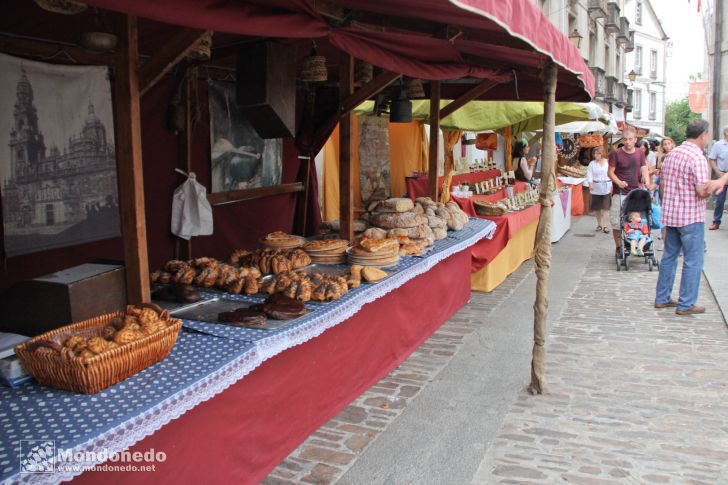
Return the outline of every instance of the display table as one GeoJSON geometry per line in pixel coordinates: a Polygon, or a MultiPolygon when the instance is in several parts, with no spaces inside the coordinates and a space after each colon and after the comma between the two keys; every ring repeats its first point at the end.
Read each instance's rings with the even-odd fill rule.
{"type": "Polygon", "coordinates": [[[563,191],[556,191],[553,195],[553,202],[554,200],[551,233],[551,242],[558,242],[570,228],[571,222],[571,207],[573,190],[571,186],[567,186],[563,191]]]}
{"type": "Polygon", "coordinates": [[[163,451],[167,459],[155,463],[155,473],[133,473],[116,471],[88,472],[74,479],[79,483],[230,483],[257,483],[306,438],[361,393],[389,373],[469,299],[471,256],[468,248],[494,232],[495,223],[472,218],[469,227],[437,242],[433,252],[425,257],[404,257],[393,275],[378,284],[364,284],[335,303],[309,305],[310,313],[289,327],[276,331],[226,327],[238,332],[223,336],[208,335],[205,328],[188,321],[169,358],[94,396],[71,394],[30,383],[15,389],[0,388],[0,481],[31,481],[35,483],[57,483],[81,474],[80,466],[92,466],[99,461],[75,462],[70,470],[56,465],[56,473],[19,473],[19,440],[55,440],[56,452],[118,451],[163,451]]]}
{"type": "MultiPolygon", "coordinates": [[[[407,189],[408,197],[414,200],[419,197],[429,197],[429,189],[428,185],[429,181],[427,174],[419,174],[421,175],[406,177],[407,189]]],[[[454,186],[465,183],[474,183],[493,179],[501,175],[501,171],[496,169],[474,172],[453,175],[452,186],[454,186]]],[[[438,177],[438,191],[441,191],[444,180],[444,177],[438,177]]]]}

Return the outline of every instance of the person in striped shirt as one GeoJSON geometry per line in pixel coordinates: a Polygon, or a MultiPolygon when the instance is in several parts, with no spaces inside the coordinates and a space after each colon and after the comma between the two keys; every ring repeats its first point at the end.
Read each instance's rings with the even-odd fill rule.
{"type": "Polygon", "coordinates": [[[666,227],[663,257],[660,266],[654,306],[658,308],[676,307],[676,314],[683,315],[703,313],[705,308],[697,305],[698,294],[703,264],[704,246],[704,233],[707,199],[713,191],[718,190],[718,184],[710,180],[709,167],[703,151],[709,139],[708,122],[701,119],[690,121],[686,130],[686,141],[667,155],[662,165],[661,184],[663,199],[661,222],[666,227]],[[676,272],[678,257],[681,251],[684,256],[678,301],[671,298],[676,272]]]}

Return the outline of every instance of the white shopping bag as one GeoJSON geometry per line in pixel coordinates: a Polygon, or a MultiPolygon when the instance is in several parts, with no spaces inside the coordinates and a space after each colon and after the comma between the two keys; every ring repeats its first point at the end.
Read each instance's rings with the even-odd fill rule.
{"type": "Polygon", "coordinates": [[[206,196],[206,188],[197,182],[194,172],[188,174],[178,169],[174,169],[189,178],[174,191],[172,206],[171,232],[181,238],[188,240],[193,236],[213,234],[213,218],[211,206],[206,196]]]}

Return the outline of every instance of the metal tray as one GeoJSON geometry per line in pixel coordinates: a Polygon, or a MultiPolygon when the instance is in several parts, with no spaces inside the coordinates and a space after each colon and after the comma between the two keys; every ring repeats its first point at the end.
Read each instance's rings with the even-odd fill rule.
{"type": "Polygon", "coordinates": [[[271,330],[282,328],[296,321],[298,319],[284,320],[276,320],[269,318],[263,325],[253,326],[236,325],[228,322],[221,322],[217,319],[218,314],[222,312],[232,311],[242,307],[246,308],[254,304],[253,303],[222,299],[213,299],[194,304],[191,308],[176,311],[171,314],[176,318],[240,327],[271,330]]]}

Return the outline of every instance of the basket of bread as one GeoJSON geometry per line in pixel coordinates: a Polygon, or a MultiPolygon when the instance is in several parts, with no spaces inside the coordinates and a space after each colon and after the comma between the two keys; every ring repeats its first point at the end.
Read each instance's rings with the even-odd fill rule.
{"type": "Polygon", "coordinates": [[[51,387],[78,393],[93,394],[121,381],[166,358],[174,345],[182,325],[181,320],[171,318],[169,312],[153,304],[142,304],[138,306],[128,306],[125,310],[106,314],[59,328],[30,339],[15,348],[16,353],[27,370],[39,383],[51,387]]]}

